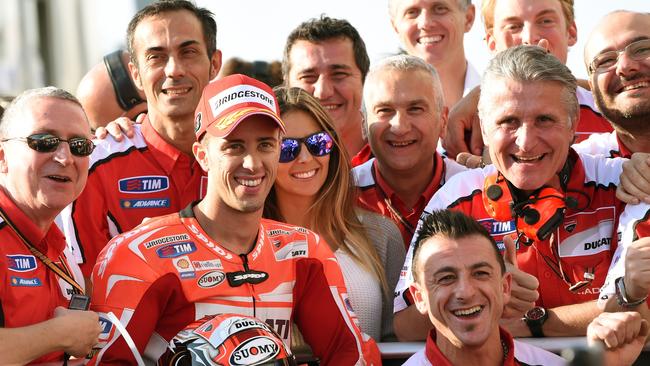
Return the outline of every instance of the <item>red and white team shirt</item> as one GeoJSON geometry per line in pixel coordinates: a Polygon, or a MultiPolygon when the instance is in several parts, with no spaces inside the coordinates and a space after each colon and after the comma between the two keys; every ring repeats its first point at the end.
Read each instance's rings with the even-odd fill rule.
{"type": "Polygon", "coordinates": [[[620,140],[615,132],[607,133],[592,134],[585,140],[572,146],[572,148],[581,154],[601,155],[614,158],[615,157],[631,158],[632,153],[620,140]]]}
{"type": "Polygon", "coordinates": [[[614,131],[609,121],[601,115],[595,105],[592,92],[579,86],[576,92],[580,110],[580,117],[576,132],[576,143],[583,141],[593,134],[608,133],[614,131]]]}
{"type": "Polygon", "coordinates": [[[190,203],[202,197],[207,187],[207,177],[194,158],[181,152],[164,140],[153,128],[146,117],[142,124],[134,126],[135,138],[117,142],[111,138],[95,141],[97,147],[91,156],[88,179],[85,189],[75,202],[65,209],[61,216],[64,233],[77,260],[85,276],[90,276],[98,254],[110,239],[120,233],[130,230],[141,223],[144,218],[160,216],[179,211],[190,203]]]}
{"type": "MultiPolygon", "coordinates": [[[[502,346],[505,352],[503,363],[504,366],[534,365],[555,366],[563,366],[567,364],[565,359],[550,352],[525,343],[514,340],[512,336],[504,329],[500,328],[500,335],[502,346]]],[[[417,352],[406,361],[402,366],[454,366],[444,355],[437,346],[436,341],[436,332],[433,328],[427,337],[425,347],[423,350],[417,352]]]]}
{"type": "Polygon", "coordinates": [[[357,203],[360,207],[387,217],[394,221],[400,230],[406,249],[409,244],[413,235],[413,230],[416,226],[424,208],[436,191],[450,178],[456,174],[467,170],[467,168],[446,157],[435,152],[433,170],[433,177],[430,183],[420,197],[417,203],[412,208],[405,205],[390,186],[382,177],[376,165],[376,159],[374,158],[351,170],[355,183],[360,191],[357,203]]]}
{"type": "Polygon", "coordinates": [[[156,360],[165,350],[169,341],[189,323],[206,315],[232,313],[257,317],[274,328],[286,344],[290,345],[292,323],[296,325],[323,365],[357,365],[365,361],[368,365],[381,363],[379,352],[374,341],[361,333],[347,296],[344,281],[337,262],[328,245],[315,234],[305,229],[265,219],[261,220],[256,244],[248,255],[236,255],[208,238],[193,215],[192,206],[179,213],[154,219],[113,239],[101,253],[93,273],[94,287],[92,305],[105,326],[100,338],[101,350],[90,364],[132,364],[135,360],[124,340],[107,319],[106,313],[113,312],[130,333],[140,353],[150,360],[156,360]]]}
{"type": "MultiPolygon", "coordinates": [[[[0,328],[14,328],[32,325],[53,318],[54,309],[59,306],[67,308],[70,298],[74,292],[73,287],[58,276],[31,253],[15,232],[0,218],[0,279],[2,284],[0,288],[0,328]]],[[[35,247],[60,267],[67,269],[68,273],[83,287],[84,281],[80,270],[66,245],[65,238],[56,225],[52,225],[46,233],[42,232],[14,203],[0,188],[0,209],[35,247]]],[[[63,351],[47,354],[31,362],[32,364],[63,360],[63,351]]]]}
{"type": "MultiPolygon", "coordinates": [[[[532,246],[520,245],[517,252],[517,259],[519,268],[537,277],[540,283],[537,305],[549,308],[598,299],[599,289],[605,281],[608,269],[617,245],[617,222],[626,205],[614,197],[624,159],[608,159],[586,155],[579,155],[571,151],[568,158],[575,161],[567,186],[568,195],[578,200],[578,209],[568,209],[562,222],[554,234],[544,242],[535,242],[532,246]],[[570,292],[567,285],[552,269],[548,263],[557,264],[558,260],[572,284],[585,279],[585,273],[593,274],[594,280],[577,292],[570,292]]],[[[460,211],[474,218],[486,228],[502,248],[503,236],[516,233],[515,221],[501,222],[494,220],[485,210],[482,197],[485,178],[497,172],[493,165],[482,169],[474,169],[454,177],[436,193],[425,209],[423,216],[437,209],[447,208],[460,211]]],[[[413,237],[395,293],[395,312],[401,311],[412,303],[407,291],[412,279],[411,271],[412,251],[417,237],[413,237]]]]}

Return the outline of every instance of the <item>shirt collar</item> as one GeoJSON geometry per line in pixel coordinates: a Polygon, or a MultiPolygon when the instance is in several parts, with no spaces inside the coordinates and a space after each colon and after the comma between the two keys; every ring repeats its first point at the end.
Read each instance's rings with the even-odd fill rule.
{"type": "MultiPolygon", "coordinates": [[[[442,354],[436,344],[436,332],[433,328],[429,333],[429,334],[426,340],[425,353],[427,360],[433,365],[448,366],[452,366],[448,359],[442,354]]],[[[503,348],[504,356],[503,365],[515,365],[514,350],[514,341],[512,336],[503,328],[499,327],[500,340],[503,348]]]]}
{"type": "Polygon", "coordinates": [[[149,150],[151,151],[154,158],[165,171],[169,175],[173,173],[175,165],[179,162],[182,162],[188,165],[195,160],[194,159],[183,153],[175,147],[163,139],[153,127],[147,116],[143,119],[141,130],[149,150]]]}
{"type": "MultiPolygon", "coordinates": [[[[434,155],[434,175],[429,184],[420,196],[419,202],[423,200],[426,204],[440,186],[440,185],[444,170],[444,163],[440,154],[436,152],[434,155]]],[[[376,183],[389,199],[394,200],[396,197],[401,203],[402,201],[388,183],[383,178],[377,166],[376,158],[373,164],[373,171],[376,183]]]]}

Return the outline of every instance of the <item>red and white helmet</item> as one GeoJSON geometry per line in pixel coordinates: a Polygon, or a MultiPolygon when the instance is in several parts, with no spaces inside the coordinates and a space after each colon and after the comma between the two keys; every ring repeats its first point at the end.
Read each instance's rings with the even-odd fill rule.
{"type": "Polygon", "coordinates": [[[158,361],[158,366],[193,366],[197,365],[206,366],[241,366],[245,365],[266,366],[296,366],[295,358],[274,330],[265,323],[253,317],[234,314],[221,314],[214,316],[207,316],[190,324],[172,339],[168,350],[158,361]]]}

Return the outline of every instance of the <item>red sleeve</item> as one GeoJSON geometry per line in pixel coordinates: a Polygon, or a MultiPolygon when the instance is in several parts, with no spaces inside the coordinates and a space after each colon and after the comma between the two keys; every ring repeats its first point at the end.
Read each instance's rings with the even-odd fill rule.
{"type": "MultiPolygon", "coordinates": [[[[296,264],[296,284],[294,288],[294,295],[296,307],[294,314],[294,320],[308,344],[312,347],[314,353],[321,361],[321,365],[352,365],[361,364],[363,360],[368,365],[381,365],[381,358],[377,346],[371,338],[361,333],[358,322],[352,310],[339,266],[331,254],[323,259],[309,258],[298,260],[296,264]]],[[[318,247],[325,245],[322,241],[318,247]]]]}
{"type": "Polygon", "coordinates": [[[88,177],[87,183],[83,192],[73,203],[71,208],[70,217],[63,217],[65,235],[73,250],[79,250],[83,259],[83,263],[79,265],[85,278],[89,278],[91,274],[98,255],[111,238],[109,231],[107,219],[108,215],[108,211],[105,199],[106,193],[102,189],[103,186],[100,175],[91,173],[88,177]]]}

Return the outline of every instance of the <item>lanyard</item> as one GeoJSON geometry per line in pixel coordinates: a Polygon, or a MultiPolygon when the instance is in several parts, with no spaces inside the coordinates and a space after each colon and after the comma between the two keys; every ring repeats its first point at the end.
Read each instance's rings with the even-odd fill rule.
{"type": "Polygon", "coordinates": [[[374,170],[374,166],[373,165],[371,173],[375,182],[375,187],[385,203],[388,210],[393,218],[397,220],[404,226],[411,236],[413,236],[415,232],[415,228],[413,226],[392,204],[391,200],[386,193],[381,187],[377,180],[374,170]]]}
{"type": "Polygon", "coordinates": [[[84,294],[84,289],[72,278],[63,258],[59,257],[63,268],[54,263],[46,256],[30,243],[27,239],[15,226],[8,218],[5,212],[0,208],[0,216],[17,235],[28,249],[48,268],[74,288],[76,294],[84,294]]]}

